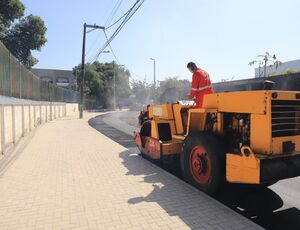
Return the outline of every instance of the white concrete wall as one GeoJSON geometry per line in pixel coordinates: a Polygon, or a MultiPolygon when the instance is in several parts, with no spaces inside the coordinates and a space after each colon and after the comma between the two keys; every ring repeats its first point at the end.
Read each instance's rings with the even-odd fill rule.
{"type": "Polygon", "coordinates": [[[69,117],[79,117],[78,104],[74,103],[53,103],[41,104],[35,103],[37,104],[14,104],[16,105],[6,104],[0,105],[0,161],[6,153],[11,150],[16,143],[27,133],[31,131],[36,127],[46,122],[59,118],[68,116],[69,117]]]}
{"type": "Polygon", "coordinates": [[[66,103],[65,112],[66,115],[64,116],[77,116],[79,115],[79,111],[78,104],[72,103],[68,103],[67,105],[66,103]]]}

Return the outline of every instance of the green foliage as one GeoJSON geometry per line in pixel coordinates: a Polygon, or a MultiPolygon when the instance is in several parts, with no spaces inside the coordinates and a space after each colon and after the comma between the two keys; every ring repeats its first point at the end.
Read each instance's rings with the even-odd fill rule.
{"type": "Polygon", "coordinates": [[[24,14],[25,6],[18,0],[0,0],[0,33],[2,32],[11,25],[14,20],[17,19],[21,18],[24,14]]]}
{"type": "Polygon", "coordinates": [[[20,1],[16,0],[0,0],[0,39],[15,57],[29,69],[39,61],[31,55],[31,50],[40,50],[41,48],[47,41],[45,37],[46,29],[44,22],[40,17],[32,15],[27,16],[23,17],[25,7],[20,1]]]}
{"type": "Polygon", "coordinates": [[[283,71],[282,75],[286,75],[291,74],[299,73],[299,71],[295,69],[287,68],[286,68],[284,72],[283,71]]]}
{"type": "Polygon", "coordinates": [[[277,73],[275,72],[271,72],[273,73],[269,73],[268,76],[268,77],[272,77],[277,75],[277,73]]]}
{"type": "MultiPolygon", "coordinates": [[[[93,64],[85,64],[85,87],[84,91],[86,95],[97,99],[97,106],[109,107],[113,105],[114,78],[115,75],[115,80],[116,104],[122,104],[122,100],[129,97],[131,95],[131,91],[129,83],[130,72],[123,67],[116,64],[115,62],[107,63],[94,62],[93,64]]],[[[72,69],[75,76],[77,73],[77,84],[79,88],[82,79],[81,70],[81,65],[76,66],[72,69]]]]}
{"type": "MultiPolygon", "coordinates": [[[[262,77],[267,77],[266,74],[267,71],[266,70],[267,66],[272,67],[270,66],[275,66],[276,69],[278,69],[281,64],[282,66],[282,63],[279,59],[278,61],[275,54],[271,55],[270,54],[269,52],[265,52],[265,54],[257,55],[257,59],[255,60],[250,61],[248,64],[249,66],[258,65],[259,71],[259,78],[264,73],[264,76],[262,77]],[[263,66],[263,70],[262,68],[263,66]],[[262,70],[263,72],[261,72],[262,70]]],[[[268,76],[270,76],[269,74],[268,76]]]]}
{"type": "MultiPolygon", "coordinates": [[[[135,97],[135,101],[139,104],[149,104],[150,95],[151,91],[151,85],[147,83],[145,79],[143,81],[139,80],[132,80],[131,83],[131,88],[132,92],[135,97]]],[[[153,89],[152,90],[153,92],[153,89]]]]}
{"type": "MultiPolygon", "coordinates": [[[[146,80],[136,80],[132,79],[129,83],[130,76],[130,72],[123,67],[114,62],[108,63],[93,62],[95,63],[85,65],[85,86],[84,91],[87,99],[86,103],[92,104],[96,107],[102,107],[106,108],[114,106],[113,105],[114,75],[116,80],[116,105],[130,105],[135,104],[139,106],[142,105],[150,104],[153,97],[153,84],[146,83],[146,80]],[[96,98],[96,103],[91,101],[95,101],[96,98]]],[[[190,89],[191,82],[187,80],[180,80],[176,77],[168,77],[165,81],[161,81],[156,89],[156,99],[158,103],[172,103],[178,100],[186,99],[190,89]]],[[[73,74],[77,76],[77,89],[78,91],[81,83],[81,64],[73,68],[73,74]]]]}
{"type": "Polygon", "coordinates": [[[164,81],[160,82],[160,84],[157,90],[157,93],[159,100],[160,103],[172,103],[178,100],[180,100],[187,99],[187,94],[188,96],[191,85],[191,82],[187,80],[180,80],[176,77],[169,77],[164,81]]]}

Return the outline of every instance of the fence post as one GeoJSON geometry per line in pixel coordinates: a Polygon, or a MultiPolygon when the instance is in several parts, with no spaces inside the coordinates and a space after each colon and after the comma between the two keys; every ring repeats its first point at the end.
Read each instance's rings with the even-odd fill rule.
{"type": "Polygon", "coordinates": [[[33,122],[35,128],[36,126],[36,107],[37,106],[33,105],[34,111],[34,124],[33,122]]]}
{"type": "Polygon", "coordinates": [[[54,110],[54,121],[56,118],[56,104],[55,103],[53,108],[54,110]]]}
{"type": "Polygon", "coordinates": [[[19,98],[22,98],[22,84],[21,69],[21,65],[19,62],[19,98]]]}
{"type": "Polygon", "coordinates": [[[44,104],[45,110],[45,123],[47,123],[48,115],[47,106],[48,105],[44,104]]]}
{"type": "Polygon", "coordinates": [[[24,108],[24,104],[22,104],[22,137],[26,136],[25,135],[25,119],[24,108]]]}
{"type": "Polygon", "coordinates": [[[10,83],[10,97],[12,97],[13,87],[13,81],[11,71],[12,73],[11,69],[12,71],[11,55],[11,53],[9,53],[9,69],[10,83]]]}
{"type": "Polygon", "coordinates": [[[31,119],[31,106],[32,105],[28,104],[29,116],[29,131],[30,133],[32,129],[31,126],[32,126],[31,119]]]}
{"type": "Polygon", "coordinates": [[[12,130],[13,140],[13,144],[17,143],[16,142],[16,124],[15,126],[16,121],[14,120],[16,120],[15,115],[15,105],[12,105],[12,130]]]}
{"type": "Polygon", "coordinates": [[[52,102],[50,102],[50,122],[52,119],[52,112],[53,114],[52,107],[52,102]]]}
{"type": "Polygon", "coordinates": [[[5,149],[6,151],[5,146],[5,128],[4,113],[4,105],[0,105],[1,121],[1,141],[2,151],[2,155],[5,155],[5,149]]]}
{"type": "Polygon", "coordinates": [[[41,112],[42,108],[40,103],[39,107],[40,109],[40,124],[42,124],[42,110],[41,112]]]}

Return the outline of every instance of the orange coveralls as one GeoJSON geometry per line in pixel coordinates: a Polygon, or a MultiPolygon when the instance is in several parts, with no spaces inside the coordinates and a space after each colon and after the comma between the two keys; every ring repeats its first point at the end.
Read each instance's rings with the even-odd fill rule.
{"type": "Polygon", "coordinates": [[[206,71],[201,69],[202,68],[198,68],[193,74],[192,79],[192,84],[190,92],[189,98],[192,99],[195,97],[196,105],[197,108],[202,108],[204,95],[213,93],[213,90],[211,86],[211,83],[209,75],[206,71]]]}

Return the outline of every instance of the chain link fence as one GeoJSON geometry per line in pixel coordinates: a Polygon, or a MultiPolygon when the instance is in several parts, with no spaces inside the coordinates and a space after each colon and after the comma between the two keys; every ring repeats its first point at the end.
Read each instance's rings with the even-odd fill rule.
{"type": "Polygon", "coordinates": [[[78,102],[79,97],[78,93],[72,90],[59,87],[53,84],[43,80],[41,80],[30,71],[17,60],[0,41],[0,95],[18,98],[42,101],[65,102],[78,102]]]}

